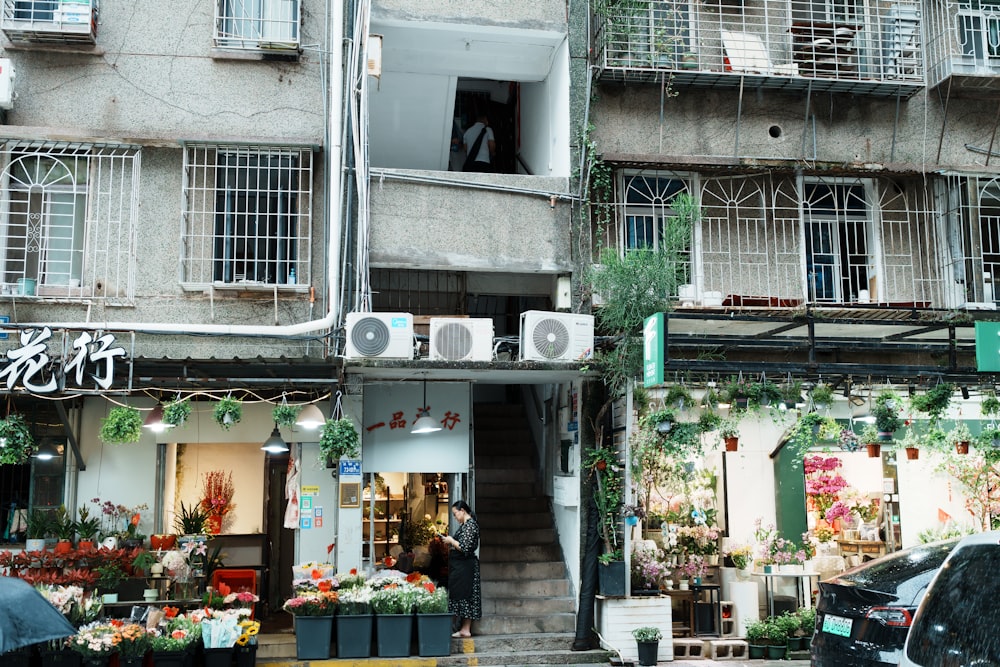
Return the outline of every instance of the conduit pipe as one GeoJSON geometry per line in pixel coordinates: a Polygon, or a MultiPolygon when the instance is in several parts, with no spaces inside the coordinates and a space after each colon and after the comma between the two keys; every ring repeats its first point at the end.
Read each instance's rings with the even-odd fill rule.
{"type": "Polygon", "coordinates": [[[331,18],[329,32],[329,104],[327,108],[327,124],[325,130],[329,147],[327,153],[328,200],[338,204],[328,206],[327,214],[330,233],[328,243],[328,312],[322,318],[288,325],[231,325],[163,322],[159,323],[117,322],[113,321],[97,322],[89,319],[85,321],[11,323],[8,328],[36,328],[43,327],[73,329],[94,328],[110,331],[128,331],[157,334],[206,334],[280,337],[301,335],[332,328],[338,323],[340,304],[340,276],[338,272],[343,224],[340,200],[342,173],[342,146],[340,124],[344,120],[339,115],[343,99],[343,44],[344,2],[333,0],[328,3],[328,14],[331,18]]]}

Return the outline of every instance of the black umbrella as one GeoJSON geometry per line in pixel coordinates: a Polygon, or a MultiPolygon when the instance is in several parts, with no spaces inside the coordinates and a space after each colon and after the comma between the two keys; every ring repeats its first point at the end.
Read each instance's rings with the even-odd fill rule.
{"type": "Polygon", "coordinates": [[[76,630],[59,611],[54,608],[42,595],[29,584],[19,579],[0,576],[0,654],[33,644],[76,634],[76,630]]]}

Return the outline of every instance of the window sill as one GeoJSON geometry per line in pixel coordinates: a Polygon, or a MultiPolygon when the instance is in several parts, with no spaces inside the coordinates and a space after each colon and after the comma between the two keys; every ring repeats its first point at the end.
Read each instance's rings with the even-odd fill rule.
{"type": "Polygon", "coordinates": [[[217,281],[213,283],[182,283],[181,287],[184,291],[193,292],[217,291],[224,292],[249,292],[267,294],[278,293],[305,294],[309,292],[311,286],[307,284],[271,284],[255,282],[227,283],[217,281]]]}

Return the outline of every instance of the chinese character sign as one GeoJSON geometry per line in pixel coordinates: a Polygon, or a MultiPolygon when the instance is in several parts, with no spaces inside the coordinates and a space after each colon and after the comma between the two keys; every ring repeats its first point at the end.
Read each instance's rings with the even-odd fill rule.
{"type": "Polygon", "coordinates": [[[51,393],[68,386],[84,389],[110,389],[114,375],[114,363],[117,358],[125,358],[127,354],[123,347],[117,346],[114,336],[107,334],[96,337],[87,332],[80,333],[71,343],[71,350],[64,359],[59,349],[54,358],[48,349],[53,334],[47,326],[41,329],[22,330],[19,335],[20,346],[7,352],[6,361],[0,364],[0,382],[5,383],[8,390],[13,390],[20,385],[27,391],[40,394],[51,393]]]}

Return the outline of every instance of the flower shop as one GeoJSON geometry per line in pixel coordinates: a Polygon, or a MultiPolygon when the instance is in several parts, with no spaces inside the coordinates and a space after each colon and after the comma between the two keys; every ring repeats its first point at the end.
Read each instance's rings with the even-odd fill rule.
{"type": "Polygon", "coordinates": [[[684,656],[692,646],[707,652],[735,638],[749,643],[756,657],[762,644],[798,647],[798,637],[809,637],[817,581],[904,546],[997,526],[993,513],[998,459],[992,421],[1000,410],[991,391],[965,400],[956,386],[940,383],[905,398],[890,387],[871,387],[862,395],[838,396],[822,382],[752,380],[739,376],[702,386],[665,386],[633,391],[627,435],[611,446],[587,451],[581,471],[590,478],[602,551],[598,565],[597,626],[605,644],[626,652],[636,650],[628,632],[651,617],[659,619],[661,660],[670,655],[684,656]]]}

